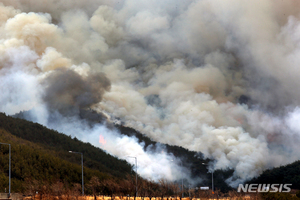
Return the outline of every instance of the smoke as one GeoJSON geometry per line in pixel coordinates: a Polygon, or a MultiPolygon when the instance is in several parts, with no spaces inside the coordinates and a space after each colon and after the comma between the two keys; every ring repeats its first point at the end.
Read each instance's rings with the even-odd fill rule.
{"type": "MultiPolygon", "coordinates": [[[[159,169],[163,169],[165,176],[172,180],[180,178],[178,167],[172,162],[173,156],[160,153],[162,147],[157,147],[155,152],[145,151],[135,138],[128,138],[99,125],[91,128],[78,116],[81,109],[92,109],[107,116],[111,121],[118,121],[141,132],[156,141],[202,152],[206,158],[216,159],[210,169],[234,169],[234,175],[227,182],[233,185],[259,175],[263,170],[277,166],[284,165],[299,159],[299,103],[300,92],[296,89],[300,86],[298,65],[300,56],[300,23],[299,2],[290,0],[284,1],[259,0],[247,1],[232,0],[228,1],[215,0],[175,1],[156,1],[147,2],[135,0],[117,1],[96,0],[90,1],[3,1],[0,7],[1,14],[0,19],[0,111],[12,114],[30,109],[31,119],[66,133],[75,132],[78,138],[98,146],[100,133],[105,139],[107,143],[100,147],[121,158],[128,155],[138,157],[139,163],[138,172],[145,177],[163,177],[159,169]]],[[[126,158],[133,164],[135,160],[126,158]]]]}
{"type": "Polygon", "coordinates": [[[83,78],[73,70],[69,70],[63,69],[56,70],[52,73],[44,80],[46,85],[45,90],[45,94],[43,99],[47,104],[51,110],[62,112],[66,112],[66,110],[77,108],[78,109],[85,109],[90,107],[94,104],[100,102],[102,98],[102,94],[109,89],[110,83],[103,73],[94,74],[90,74],[86,77],[83,78]]]}

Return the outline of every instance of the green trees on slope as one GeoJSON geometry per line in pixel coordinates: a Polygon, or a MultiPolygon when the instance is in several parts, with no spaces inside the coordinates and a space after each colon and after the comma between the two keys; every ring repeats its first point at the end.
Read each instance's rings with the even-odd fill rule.
{"type": "Polygon", "coordinates": [[[252,179],[249,183],[259,183],[266,184],[270,183],[270,184],[274,183],[279,184],[292,184],[291,188],[296,189],[300,189],[300,161],[296,161],[296,162],[289,164],[285,166],[282,166],[264,171],[261,175],[256,178],[252,179]]]}
{"type": "MultiPolygon", "coordinates": [[[[75,164],[55,156],[56,152],[45,149],[40,146],[13,136],[5,130],[0,129],[0,140],[11,144],[11,167],[12,187],[14,192],[24,192],[28,183],[36,181],[40,184],[51,185],[61,180],[66,185],[72,186],[76,183],[81,183],[81,168],[80,164],[75,164]]],[[[0,145],[0,192],[5,192],[6,187],[8,192],[8,154],[7,147],[3,145],[0,145]]],[[[111,175],[103,173],[97,170],[90,169],[85,167],[84,172],[85,181],[88,181],[93,176],[97,177],[101,180],[109,179],[111,175]]]]}
{"type": "Polygon", "coordinates": [[[95,147],[88,143],[84,143],[75,138],[73,139],[70,137],[56,131],[48,129],[40,124],[29,122],[28,121],[7,116],[0,112],[0,127],[14,135],[23,139],[34,143],[40,145],[40,147],[48,150],[52,150],[56,156],[74,163],[80,163],[80,159],[75,156],[67,152],[70,150],[84,153],[85,166],[94,169],[119,177],[125,177],[125,174],[131,172],[131,167],[126,161],[117,159],[117,158],[110,155],[100,149],[95,147]]]}

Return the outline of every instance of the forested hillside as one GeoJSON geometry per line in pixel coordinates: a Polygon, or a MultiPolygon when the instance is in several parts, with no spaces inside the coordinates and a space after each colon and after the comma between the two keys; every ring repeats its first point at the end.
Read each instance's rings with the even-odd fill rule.
{"type": "MultiPolygon", "coordinates": [[[[0,113],[0,143],[11,143],[11,162],[12,192],[23,192],[28,191],[28,185],[35,183],[36,187],[40,185],[51,185],[57,183],[63,183],[64,187],[68,186],[71,188],[77,184],[81,184],[81,159],[80,155],[72,154],[68,152],[69,150],[82,152],[84,156],[84,179],[87,184],[92,177],[96,177],[100,180],[108,180],[117,179],[121,180],[128,179],[128,174],[133,175],[132,167],[125,161],[120,160],[87,143],[83,143],[75,138],[70,137],[48,129],[38,124],[19,119],[13,118],[0,113]]],[[[8,172],[9,150],[8,145],[0,145],[0,192],[8,191],[8,172]]]]}
{"type": "Polygon", "coordinates": [[[253,179],[248,183],[259,183],[266,184],[270,183],[270,184],[274,183],[279,184],[292,184],[291,188],[296,189],[300,189],[300,161],[296,161],[296,162],[289,164],[285,166],[282,166],[264,171],[259,177],[253,179]]]}
{"type": "Polygon", "coordinates": [[[46,149],[55,151],[56,155],[71,162],[80,163],[80,156],[73,155],[69,153],[70,150],[78,152],[82,152],[84,154],[85,166],[90,168],[95,169],[120,177],[125,177],[125,174],[131,172],[131,167],[126,161],[118,159],[106,153],[102,150],[93,146],[88,143],[84,143],[75,138],[71,138],[71,137],[53,130],[48,129],[40,124],[29,122],[25,120],[11,117],[4,114],[0,114],[0,127],[14,135],[23,139],[30,141],[39,145],[46,149]]]}
{"type": "MultiPolygon", "coordinates": [[[[46,149],[42,146],[19,138],[11,134],[2,128],[0,130],[0,141],[11,144],[11,172],[13,192],[25,192],[32,183],[36,182],[36,184],[53,184],[57,182],[61,182],[72,186],[77,183],[81,183],[81,169],[80,162],[77,164],[72,163],[57,156],[56,152],[52,150],[46,149]]],[[[0,145],[0,192],[4,192],[6,187],[8,192],[9,150],[8,145],[0,145]]],[[[91,177],[95,176],[102,180],[113,178],[110,174],[101,172],[96,170],[85,167],[84,172],[85,181],[91,180],[91,177]]]]}
{"type": "MultiPolygon", "coordinates": [[[[200,180],[197,185],[200,186],[204,186],[211,185],[211,175],[212,174],[208,173],[207,167],[201,163],[207,163],[211,161],[210,159],[204,158],[201,152],[190,151],[184,148],[177,146],[171,146],[163,143],[163,146],[167,152],[173,155],[181,160],[184,167],[188,168],[191,172],[191,176],[195,178],[200,180]]],[[[66,154],[69,149],[69,145],[66,141],[73,143],[75,141],[69,141],[70,137],[60,133],[53,131],[48,130],[41,134],[37,134],[42,131],[40,129],[45,127],[35,123],[30,122],[29,126],[37,133],[27,133],[30,131],[26,131],[26,134],[16,130],[18,128],[10,129],[11,133],[18,136],[31,141],[32,138],[36,143],[41,143],[45,145],[55,147],[57,146],[59,150],[63,150],[62,154],[66,154]],[[57,138],[59,141],[55,142],[57,138]]],[[[132,128],[121,125],[115,124],[108,122],[106,118],[100,113],[90,110],[85,110],[81,109],[79,116],[87,122],[92,126],[98,123],[102,123],[106,124],[108,128],[118,130],[121,134],[129,136],[133,136],[137,138],[139,142],[144,144],[144,149],[155,148],[155,145],[160,143],[155,142],[150,139],[132,128]]],[[[227,191],[231,189],[226,183],[225,180],[231,176],[234,170],[217,170],[214,172],[215,176],[215,188],[219,189],[223,191],[227,191]]],[[[15,127],[15,122],[20,129],[23,125],[27,127],[26,122],[29,123],[29,122],[22,119],[30,117],[26,111],[14,115],[17,121],[10,120],[14,118],[8,117],[12,127],[15,127]]],[[[96,158],[97,161],[103,157],[101,151],[101,156],[96,158]]],[[[184,181],[186,185],[191,184],[186,181],[184,181]]],[[[82,150],[83,146],[78,150],[78,152],[82,150]]],[[[108,166],[115,168],[119,166],[108,166]]],[[[81,146],[82,145],[79,141],[78,145],[81,146]]],[[[103,160],[104,164],[108,161],[103,160]]],[[[93,165],[88,165],[89,167],[93,167],[93,165]]],[[[10,126],[6,125],[9,129],[10,126]]],[[[73,139],[77,140],[76,138],[73,139]]]]}
{"type": "MultiPolygon", "coordinates": [[[[37,143],[48,149],[56,151],[58,156],[71,162],[76,163],[80,163],[79,156],[74,155],[70,155],[69,150],[84,152],[85,166],[120,177],[124,177],[126,173],[131,172],[131,166],[124,161],[118,160],[114,157],[110,156],[100,149],[95,147],[88,143],[84,143],[75,138],[70,137],[53,130],[50,130],[37,123],[33,123],[23,119],[24,111],[12,117],[8,116],[4,114],[0,114],[0,127],[5,127],[5,129],[10,131],[12,134],[27,140],[37,143]]],[[[192,176],[201,180],[196,186],[204,186],[211,185],[211,175],[208,171],[206,166],[202,164],[203,162],[207,163],[211,161],[211,160],[204,158],[200,152],[195,152],[176,146],[172,146],[164,144],[165,150],[182,160],[183,166],[190,169],[192,176]]],[[[138,138],[139,142],[144,143],[146,148],[154,147],[157,143],[153,141],[139,132],[129,127],[108,123],[106,123],[109,128],[118,130],[122,134],[138,138]]],[[[231,189],[226,183],[225,180],[231,176],[234,170],[228,170],[224,171],[220,170],[216,170],[214,173],[215,181],[214,185],[216,189],[220,189],[221,191],[225,192],[231,189]]],[[[85,114],[83,116],[91,125],[102,122],[106,119],[100,114],[88,111],[80,112],[85,114]]],[[[186,182],[184,183],[188,185],[190,183],[186,182]]]]}
{"type": "MultiPolygon", "coordinates": [[[[80,193],[81,175],[80,155],[72,154],[68,152],[70,150],[84,153],[84,179],[87,193],[101,192],[106,194],[119,193],[125,194],[126,193],[134,194],[134,173],[131,166],[126,162],[118,159],[93,146],[88,143],[84,143],[75,138],[48,129],[39,124],[26,121],[22,119],[17,119],[0,113],[0,142],[11,144],[12,152],[12,192],[22,192],[29,193],[35,190],[42,192],[45,190],[45,186],[53,192],[57,188],[62,188],[64,192],[69,191],[80,193]]],[[[167,151],[182,159],[185,166],[190,168],[193,176],[200,177],[204,180],[200,185],[211,185],[211,174],[207,172],[206,166],[201,163],[210,161],[203,158],[200,153],[192,152],[180,147],[166,145],[167,151]]],[[[296,189],[300,188],[299,179],[300,161],[288,165],[265,171],[262,175],[257,178],[249,181],[255,183],[289,183],[293,184],[292,188],[296,189]]],[[[8,145],[0,145],[0,193],[8,190],[8,145]]],[[[232,175],[232,170],[224,171],[218,170],[214,172],[214,182],[215,188],[225,192],[231,189],[224,181],[232,175]]],[[[156,143],[135,130],[124,126],[114,126],[123,134],[137,137],[140,142],[144,142],[147,147],[156,143]]],[[[144,187],[150,189],[155,195],[162,191],[157,182],[157,184],[144,180],[139,177],[139,190],[142,191],[144,187]]]]}
{"type": "MultiPolygon", "coordinates": [[[[76,139],[46,128],[38,124],[0,114],[0,142],[11,144],[12,166],[11,170],[12,184],[12,192],[22,192],[26,194],[33,194],[38,191],[41,194],[55,194],[59,195],[63,193],[81,194],[81,173],[80,156],[67,152],[71,149],[74,151],[83,152],[84,156],[84,171],[85,193],[90,194],[98,193],[109,195],[134,195],[135,191],[135,174],[129,164],[105,153],[101,150],[87,143],[84,143],[76,139]]],[[[180,184],[167,182],[164,180],[158,183],[148,181],[138,177],[138,189],[140,195],[156,196],[171,195],[178,194],[180,184]]],[[[0,192],[8,192],[9,150],[8,145],[0,145],[0,192]]],[[[183,156],[186,150],[178,147],[175,148],[170,146],[169,148],[178,156],[183,156]]],[[[206,174],[205,166],[198,165],[199,168],[206,174]]],[[[191,157],[195,154],[192,151],[187,158],[191,157]]]]}

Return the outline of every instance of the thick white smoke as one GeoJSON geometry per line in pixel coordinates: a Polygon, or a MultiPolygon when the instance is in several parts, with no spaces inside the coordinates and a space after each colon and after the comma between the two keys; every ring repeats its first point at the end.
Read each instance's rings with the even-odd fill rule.
{"type": "MultiPolygon", "coordinates": [[[[234,176],[228,180],[232,185],[259,175],[265,169],[286,164],[299,159],[299,116],[300,92],[296,89],[300,86],[298,65],[300,56],[300,14],[298,8],[300,3],[291,0],[283,1],[260,0],[248,1],[233,0],[227,1],[218,0],[174,1],[141,1],[137,0],[115,1],[96,0],[84,1],[8,1],[2,0],[0,21],[0,110],[9,114],[14,114],[20,111],[30,110],[31,118],[50,127],[58,121],[66,124],[55,124],[58,129],[68,133],[64,127],[74,127],[70,121],[82,109],[91,108],[140,131],[155,141],[180,146],[195,151],[201,151],[205,156],[216,160],[212,169],[235,169],[234,176]],[[61,120],[53,121],[53,116],[57,116],[61,120]]],[[[149,162],[156,158],[149,152],[145,152],[135,139],[121,136],[98,126],[91,131],[75,118],[79,124],[76,136],[85,141],[95,141],[101,132],[106,138],[107,142],[102,148],[115,155],[123,158],[127,154],[138,157],[140,165],[138,170],[142,176],[163,177],[155,170],[165,165],[164,172],[169,179],[181,178],[170,176],[177,168],[172,169],[171,155],[161,154],[157,162],[149,162]]]]}
{"type": "Polygon", "coordinates": [[[126,160],[133,165],[135,171],[135,156],[137,159],[137,170],[139,175],[150,180],[158,181],[162,179],[166,179],[170,181],[180,180],[183,178],[189,180],[192,184],[196,180],[191,177],[190,173],[186,168],[182,168],[180,161],[175,158],[172,154],[168,154],[164,147],[162,145],[158,145],[153,148],[150,145],[146,151],[144,149],[144,144],[140,144],[137,138],[120,135],[117,130],[109,129],[101,124],[91,127],[89,126],[86,121],[73,117],[64,117],[57,115],[56,117],[63,121],[60,123],[49,123],[48,126],[66,134],[80,139],[84,142],[88,142],[95,146],[99,147],[111,154],[116,156],[121,159],[126,160]]]}

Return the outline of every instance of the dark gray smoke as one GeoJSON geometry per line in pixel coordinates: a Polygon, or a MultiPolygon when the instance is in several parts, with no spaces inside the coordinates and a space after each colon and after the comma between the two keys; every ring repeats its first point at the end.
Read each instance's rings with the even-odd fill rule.
{"type": "MultiPolygon", "coordinates": [[[[110,82],[107,78],[103,73],[90,73],[87,77],[83,77],[78,74],[72,70],[63,68],[53,70],[50,75],[46,77],[43,83],[44,87],[45,87],[43,99],[46,103],[50,111],[58,111],[64,115],[72,114],[70,112],[74,111],[74,109],[77,109],[77,113],[81,109],[86,109],[101,101],[103,96],[104,92],[109,91],[110,87],[110,82]]],[[[76,113],[72,113],[73,115],[76,113]]]]}

